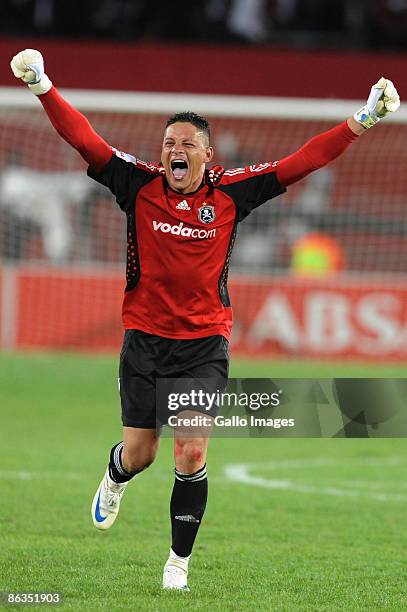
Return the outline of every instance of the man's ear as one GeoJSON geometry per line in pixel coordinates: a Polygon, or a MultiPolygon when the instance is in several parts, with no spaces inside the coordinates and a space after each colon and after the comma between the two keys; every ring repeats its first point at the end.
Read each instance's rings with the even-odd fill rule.
{"type": "Polygon", "coordinates": [[[205,161],[206,163],[212,160],[214,152],[213,149],[214,148],[210,146],[206,148],[206,156],[205,161]]]}

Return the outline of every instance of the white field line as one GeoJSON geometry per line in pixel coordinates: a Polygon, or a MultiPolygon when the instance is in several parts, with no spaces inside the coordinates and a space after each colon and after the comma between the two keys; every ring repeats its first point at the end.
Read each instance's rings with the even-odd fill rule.
{"type": "MultiPolygon", "coordinates": [[[[84,476],[80,473],[68,472],[39,472],[29,471],[7,470],[0,470],[0,480],[18,480],[23,481],[46,480],[58,480],[56,479],[75,481],[83,480],[84,476]]],[[[168,482],[174,477],[170,468],[167,473],[155,473],[148,474],[147,478],[149,477],[163,481],[168,482]]],[[[221,475],[210,475],[210,483],[220,483],[224,484],[224,477],[221,475]]]]}
{"type": "Polygon", "coordinates": [[[332,458],[322,457],[310,459],[297,459],[279,460],[268,462],[249,462],[250,468],[266,468],[270,470],[285,468],[296,469],[302,469],[317,468],[325,466],[369,466],[383,466],[402,465],[406,463],[406,458],[398,456],[382,457],[338,458],[332,458]]]}
{"type": "Polygon", "coordinates": [[[24,480],[22,481],[39,480],[59,479],[70,480],[78,480],[83,479],[83,475],[78,473],[68,472],[35,472],[12,470],[0,470],[0,479],[7,480],[24,480]]]}
{"type": "Polygon", "coordinates": [[[407,489],[407,482],[403,482],[393,481],[386,480],[385,482],[371,482],[359,480],[336,480],[336,484],[346,487],[362,488],[369,489],[377,490],[392,489],[407,489]]]}
{"type": "MultiPolygon", "coordinates": [[[[401,457],[391,457],[382,459],[356,460],[355,462],[347,460],[332,460],[324,459],[283,461],[279,462],[236,464],[226,466],[224,470],[225,477],[230,481],[269,489],[291,491],[299,493],[355,498],[362,497],[384,502],[392,501],[407,502],[407,494],[367,490],[372,483],[357,481],[341,481],[337,483],[351,488],[340,488],[336,486],[310,485],[288,479],[271,479],[254,475],[250,473],[259,468],[277,469],[283,467],[293,469],[300,468],[304,469],[332,465],[345,466],[354,465],[370,466],[397,465],[405,462],[401,457]]],[[[375,481],[375,487],[384,489],[388,484],[375,481]]],[[[395,483],[396,488],[400,488],[399,484],[395,483]]]]}

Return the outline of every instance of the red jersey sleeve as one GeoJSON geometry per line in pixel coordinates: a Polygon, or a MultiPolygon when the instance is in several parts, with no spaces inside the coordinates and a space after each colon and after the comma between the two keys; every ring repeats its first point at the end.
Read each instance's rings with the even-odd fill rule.
{"type": "Polygon", "coordinates": [[[345,121],[339,125],[310,139],[306,144],[293,154],[278,161],[255,164],[242,168],[236,168],[225,171],[220,168],[212,168],[213,180],[219,183],[219,188],[228,193],[234,199],[237,210],[237,219],[241,222],[254,208],[284,192],[287,186],[301,179],[332,161],[347,149],[349,145],[357,139],[358,135],[353,132],[345,121]]]}
{"type": "Polygon", "coordinates": [[[88,169],[88,175],[99,183],[109,188],[115,197],[117,202],[122,210],[126,212],[131,211],[134,206],[136,197],[140,189],[149,182],[160,176],[165,175],[165,168],[139,160],[129,154],[118,151],[114,149],[110,161],[99,170],[91,166],[88,169]]]}
{"type": "Polygon", "coordinates": [[[59,134],[65,140],[80,153],[87,163],[97,170],[102,168],[108,163],[112,156],[112,148],[100,135],[96,133],[85,116],[69,104],[59,93],[55,87],[52,87],[50,91],[38,97],[46,112],[52,124],[59,134]]]}
{"type": "Polygon", "coordinates": [[[291,155],[280,160],[276,169],[277,178],[282,185],[287,186],[303,178],[310,173],[324,166],[332,161],[346,150],[358,137],[349,127],[346,121],[339,125],[314,137],[305,144],[297,151],[291,155]]]}
{"type": "Polygon", "coordinates": [[[233,200],[235,204],[237,213],[237,220],[242,221],[254,209],[269,200],[285,192],[285,187],[281,185],[276,174],[276,166],[277,162],[265,162],[267,163],[252,164],[246,167],[230,169],[223,172],[216,167],[212,169],[215,183],[220,190],[228,194],[233,200]]]}

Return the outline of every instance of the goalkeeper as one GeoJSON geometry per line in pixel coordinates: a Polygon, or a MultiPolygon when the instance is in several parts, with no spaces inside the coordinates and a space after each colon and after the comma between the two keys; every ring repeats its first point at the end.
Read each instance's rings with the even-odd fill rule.
{"type": "MultiPolygon", "coordinates": [[[[121,498],[129,482],[152,463],[158,450],[159,438],[156,428],[156,384],[160,377],[216,380],[214,391],[223,389],[227,382],[229,354],[228,346],[232,324],[232,312],[227,289],[228,267],[238,224],[255,208],[284,192],[288,186],[332,161],[362,134],[400,106],[399,96],[392,82],[383,77],[373,86],[365,106],[341,124],[313,138],[297,151],[279,161],[253,164],[244,168],[225,170],[219,166],[206,169],[213,156],[208,121],[192,112],[177,113],[168,119],[164,131],[160,165],[148,163],[115,149],[96,133],[84,116],[63,99],[44,72],[43,58],[37,50],[27,49],[13,57],[11,64],[14,75],[22,80],[38,98],[54,127],[65,140],[79,152],[89,165],[88,175],[110,189],[127,218],[127,247],[126,287],[123,303],[123,321],[125,333],[119,368],[123,439],[111,448],[109,463],[92,503],[92,520],[97,529],[109,529],[117,517],[121,498]]],[[[172,543],[163,576],[163,588],[187,590],[188,565],[194,542],[205,511],[208,488],[206,465],[208,437],[204,435],[181,436],[174,432],[175,479],[170,504],[172,543]]]]}

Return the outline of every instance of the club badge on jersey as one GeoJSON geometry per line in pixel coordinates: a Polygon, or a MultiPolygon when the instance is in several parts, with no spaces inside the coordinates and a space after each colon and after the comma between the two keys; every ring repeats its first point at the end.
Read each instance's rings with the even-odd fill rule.
{"type": "Polygon", "coordinates": [[[214,206],[208,205],[205,204],[198,209],[198,219],[202,222],[206,224],[208,224],[212,223],[215,219],[215,213],[214,206]]]}

